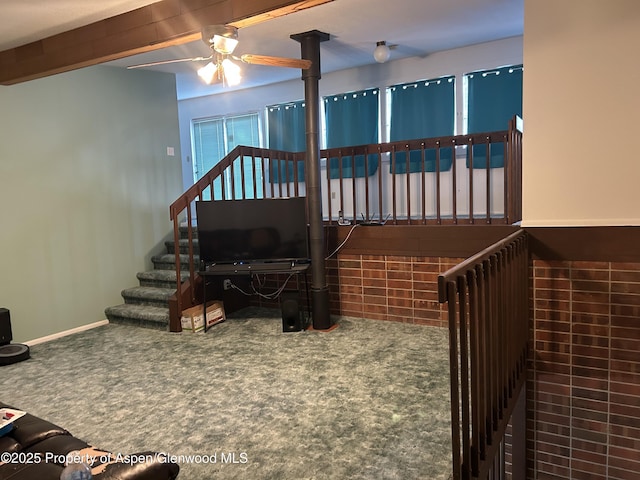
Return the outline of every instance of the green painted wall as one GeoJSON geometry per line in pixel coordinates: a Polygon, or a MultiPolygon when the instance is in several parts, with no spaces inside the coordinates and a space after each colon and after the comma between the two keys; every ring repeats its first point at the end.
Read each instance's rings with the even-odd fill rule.
{"type": "Polygon", "coordinates": [[[172,230],[167,206],[181,193],[181,174],[175,78],[171,75],[98,66],[11,86],[0,86],[0,307],[10,308],[14,341],[28,341],[103,320],[105,307],[122,303],[120,290],[137,285],[136,272],[151,269],[150,257],[162,249],[164,240],[172,230]],[[167,147],[175,148],[175,156],[167,156],[167,147]]]}

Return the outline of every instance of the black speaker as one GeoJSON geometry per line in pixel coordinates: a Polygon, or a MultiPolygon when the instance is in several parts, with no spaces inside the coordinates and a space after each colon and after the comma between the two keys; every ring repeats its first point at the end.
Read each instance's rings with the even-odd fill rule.
{"type": "Polygon", "coordinates": [[[299,300],[299,296],[297,291],[283,291],[280,296],[280,303],[282,315],[282,322],[283,332],[295,332],[300,331],[306,328],[304,317],[304,312],[301,308],[299,300]]]}
{"type": "Polygon", "coordinates": [[[9,344],[12,340],[12,334],[10,318],[10,313],[8,309],[4,308],[0,308],[0,345],[4,345],[9,344]]]}

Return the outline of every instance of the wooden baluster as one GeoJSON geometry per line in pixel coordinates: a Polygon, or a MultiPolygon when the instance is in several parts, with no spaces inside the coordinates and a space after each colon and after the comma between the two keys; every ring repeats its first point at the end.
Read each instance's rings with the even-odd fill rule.
{"type": "MultiPolygon", "coordinates": [[[[436,224],[442,224],[441,211],[441,152],[440,148],[441,144],[439,140],[436,143],[436,224]]],[[[455,163],[455,150],[453,147],[453,160],[455,163]]]]}
{"type": "Polygon", "coordinates": [[[485,214],[487,224],[491,224],[491,161],[490,163],[491,155],[491,141],[490,137],[487,137],[486,152],[486,170],[486,216],[485,214]]]}

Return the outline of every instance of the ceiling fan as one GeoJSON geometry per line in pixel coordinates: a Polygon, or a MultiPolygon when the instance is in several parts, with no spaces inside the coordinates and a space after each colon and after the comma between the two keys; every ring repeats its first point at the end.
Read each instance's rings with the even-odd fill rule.
{"type": "Polygon", "coordinates": [[[198,57],[167,60],[128,66],[127,69],[133,69],[182,62],[210,62],[198,70],[198,75],[208,84],[216,82],[222,82],[232,86],[238,84],[241,79],[240,67],[231,60],[241,61],[245,63],[271,66],[308,69],[311,65],[311,60],[252,54],[244,54],[239,57],[232,55],[238,43],[238,27],[223,25],[211,25],[203,27],[201,32],[203,42],[213,51],[209,57],[198,57]]]}

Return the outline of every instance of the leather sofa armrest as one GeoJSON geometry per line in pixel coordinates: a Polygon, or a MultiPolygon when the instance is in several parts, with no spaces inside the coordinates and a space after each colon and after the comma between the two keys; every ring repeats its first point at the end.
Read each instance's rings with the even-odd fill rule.
{"type": "Polygon", "coordinates": [[[59,435],[51,436],[39,442],[24,450],[27,452],[32,452],[39,453],[43,455],[50,454],[50,456],[60,457],[60,460],[69,453],[74,451],[78,451],[88,447],[89,445],[85,442],[68,434],[66,435],[59,435]]]}
{"type": "Polygon", "coordinates": [[[14,422],[14,429],[9,435],[15,439],[24,449],[31,447],[31,446],[48,438],[59,435],[71,435],[68,431],[56,425],[27,413],[22,417],[18,419],[14,422]]]}

